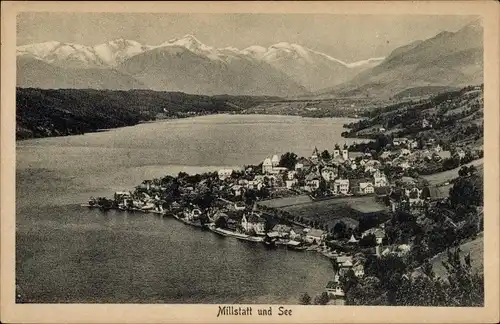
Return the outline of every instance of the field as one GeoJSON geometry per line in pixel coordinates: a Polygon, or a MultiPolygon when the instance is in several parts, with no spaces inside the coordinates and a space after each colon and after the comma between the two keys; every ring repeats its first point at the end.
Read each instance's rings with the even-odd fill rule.
{"type": "Polygon", "coordinates": [[[260,205],[272,208],[280,208],[288,206],[304,204],[311,203],[312,199],[307,195],[298,195],[300,196],[296,196],[281,198],[274,199],[262,201],[258,203],[260,205]]]}
{"type": "MultiPolygon", "coordinates": [[[[461,255],[462,257],[470,252],[471,256],[471,263],[473,271],[479,273],[483,273],[484,265],[483,259],[484,255],[484,240],[483,233],[480,233],[477,238],[471,241],[464,243],[460,245],[461,255]]],[[[447,273],[446,270],[442,264],[447,258],[446,252],[442,252],[433,257],[430,261],[433,267],[435,274],[440,277],[445,278],[447,273]]],[[[416,272],[420,274],[420,269],[417,269],[416,272]]]]}
{"type": "Polygon", "coordinates": [[[357,227],[359,220],[363,215],[374,213],[382,212],[386,210],[385,206],[375,201],[374,197],[347,197],[307,203],[303,203],[298,205],[294,205],[284,206],[279,209],[281,209],[288,212],[294,216],[300,216],[305,220],[318,221],[322,224],[326,224],[329,228],[333,228],[338,221],[342,221],[351,227],[357,227]]]}
{"type": "MultiPolygon", "coordinates": [[[[430,185],[435,185],[440,184],[451,181],[453,179],[458,177],[458,170],[463,166],[460,166],[460,167],[442,172],[429,175],[421,176],[424,178],[428,181],[430,185]]],[[[484,162],[482,158],[477,160],[476,160],[466,164],[468,166],[473,165],[477,167],[480,171],[483,169],[483,164],[484,162]]]]}

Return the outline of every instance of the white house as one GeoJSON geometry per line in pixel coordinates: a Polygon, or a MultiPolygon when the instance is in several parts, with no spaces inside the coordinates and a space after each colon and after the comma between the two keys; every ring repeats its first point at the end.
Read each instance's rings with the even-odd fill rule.
{"type": "Polygon", "coordinates": [[[320,184],[320,179],[318,175],[313,173],[310,173],[306,178],[306,187],[305,189],[311,192],[318,189],[320,184]]]}
{"type": "Polygon", "coordinates": [[[298,182],[298,180],[297,179],[294,179],[290,180],[286,180],[285,183],[287,189],[292,189],[298,182]]]}
{"type": "Polygon", "coordinates": [[[273,232],[277,232],[279,237],[285,238],[290,236],[291,227],[287,225],[282,224],[278,224],[274,226],[272,230],[273,232]]]}
{"type": "Polygon", "coordinates": [[[311,156],[311,160],[315,162],[319,161],[318,160],[320,155],[318,150],[315,146],[315,148],[311,156]]]}
{"type": "Polygon", "coordinates": [[[257,214],[253,213],[249,215],[248,214],[244,214],[241,221],[241,225],[246,232],[254,231],[256,234],[263,235],[265,234],[265,220],[260,217],[257,214]]]}
{"type": "Polygon", "coordinates": [[[329,297],[333,298],[338,297],[343,297],[346,295],[345,294],[340,283],[335,281],[329,281],[326,287],[326,291],[329,296],[329,297]]]}
{"type": "Polygon", "coordinates": [[[356,277],[361,278],[363,277],[365,273],[364,271],[364,267],[362,263],[360,262],[359,262],[355,264],[352,269],[353,269],[354,273],[356,277]]]}
{"type": "Polygon", "coordinates": [[[338,173],[337,169],[335,168],[330,167],[326,167],[322,169],[321,174],[322,178],[326,181],[332,181],[337,177],[338,173]]]}
{"type": "Polygon", "coordinates": [[[349,151],[347,149],[343,149],[342,152],[342,156],[344,160],[348,160],[349,158],[349,151]]]}
{"type": "Polygon", "coordinates": [[[264,174],[269,173],[271,173],[273,168],[272,162],[270,158],[266,158],[263,162],[262,167],[262,171],[264,174]]]}
{"type": "Polygon", "coordinates": [[[374,187],[384,187],[389,185],[389,183],[385,174],[381,171],[380,170],[376,170],[373,176],[374,178],[374,187]]]}
{"type": "Polygon", "coordinates": [[[288,180],[292,180],[295,179],[297,172],[292,170],[291,170],[287,172],[287,178],[288,180]]]}
{"type": "Polygon", "coordinates": [[[364,168],[365,168],[364,171],[367,172],[373,173],[377,171],[381,164],[378,160],[370,160],[365,163],[364,168]]]}
{"type": "Polygon", "coordinates": [[[359,187],[360,193],[365,194],[369,194],[374,193],[374,185],[370,182],[361,182],[360,184],[359,182],[359,187]]]}
{"type": "Polygon", "coordinates": [[[347,179],[336,179],[333,184],[333,189],[334,193],[339,194],[337,193],[347,194],[349,191],[349,180],[347,179]]]}
{"type": "Polygon", "coordinates": [[[219,170],[218,171],[218,176],[220,180],[223,180],[231,176],[233,172],[233,170],[231,169],[221,169],[219,170]]]}
{"type": "Polygon", "coordinates": [[[279,165],[280,159],[278,156],[279,155],[273,155],[271,159],[272,166],[275,167],[279,165]]]}
{"type": "Polygon", "coordinates": [[[291,241],[292,240],[299,241],[303,239],[304,233],[303,228],[297,226],[293,226],[295,227],[292,227],[289,233],[291,241]]]}
{"type": "Polygon", "coordinates": [[[320,244],[324,238],[325,238],[326,234],[323,230],[315,229],[310,229],[306,234],[305,239],[307,242],[312,243],[320,244]]]}

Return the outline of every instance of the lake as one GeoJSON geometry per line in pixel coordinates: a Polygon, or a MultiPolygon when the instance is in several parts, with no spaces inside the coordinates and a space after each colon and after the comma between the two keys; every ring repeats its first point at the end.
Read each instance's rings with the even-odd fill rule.
{"type": "Polygon", "coordinates": [[[285,116],[239,115],[213,115],[193,118],[161,121],[84,135],[17,141],[16,204],[16,278],[24,301],[38,303],[296,303],[301,293],[307,292],[313,297],[322,292],[333,273],[328,259],[318,254],[277,249],[271,250],[262,245],[217,236],[213,233],[189,227],[173,219],[147,214],[111,211],[105,213],[80,207],[92,195],[112,196],[116,190],[131,189],[143,180],[183,171],[193,173],[259,163],[267,156],[291,151],[309,157],[315,147],[332,150],[335,144],[354,141],[341,138],[342,125],[353,120],[345,118],[330,118],[320,119],[285,116]]]}

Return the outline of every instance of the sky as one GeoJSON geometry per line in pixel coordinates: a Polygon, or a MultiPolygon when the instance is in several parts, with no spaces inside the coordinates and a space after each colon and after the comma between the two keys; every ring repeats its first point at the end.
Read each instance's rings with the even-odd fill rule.
{"type": "Polygon", "coordinates": [[[224,47],[230,46],[242,49],[252,45],[260,45],[266,47],[279,42],[295,43],[325,53],[343,61],[350,62],[376,57],[386,56],[395,48],[419,40],[430,38],[442,31],[455,31],[477,18],[473,16],[441,15],[344,15],[320,14],[216,14],[128,13],[64,13],[31,12],[19,14],[17,18],[17,45],[49,41],[69,42],[87,45],[95,45],[118,38],[132,39],[146,45],[157,45],[171,39],[191,34],[207,46],[224,47]]]}

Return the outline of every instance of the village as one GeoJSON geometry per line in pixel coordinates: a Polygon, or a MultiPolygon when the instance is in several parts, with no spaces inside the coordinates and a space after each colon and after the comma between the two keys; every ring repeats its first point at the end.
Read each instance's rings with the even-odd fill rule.
{"type": "Polygon", "coordinates": [[[415,214],[422,214],[424,209],[447,198],[451,185],[448,180],[428,180],[415,170],[419,165],[442,163],[453,158],[460,165],[482,158],[482,152],[458,147],[445,152],[434,138],[423,143],[407,138],[394,138],[379,152],[352,152],[353,147],[335,145],[332,151],[314,149],[310,157],[298,157],[293,153],[268,156],[260,165],[246,166],[239,170],[221,169],[216,172],[192,175],[180,172],[177,177],[167,176],[160,179],[146,180],[133,191],[116,192],[113,199],[93,198],[84,206],[154,213],[164,216],[171,216],[189,225],[212,231],[217,234],[242,240],[262,243],[271,248],[281,247],[294,250],[318,252],[331,259],[335,274],[325,289],[329,304],[344,305],[344,294],[341,283],[342,278],[348,273],[360,278],[364,277],[364,263],[367,255],[381,256],[391,254],[403,256],[411,250],[410,244],[392,245],[388,243],[384,224],[396,210],[403,209],[415,214]]]}

